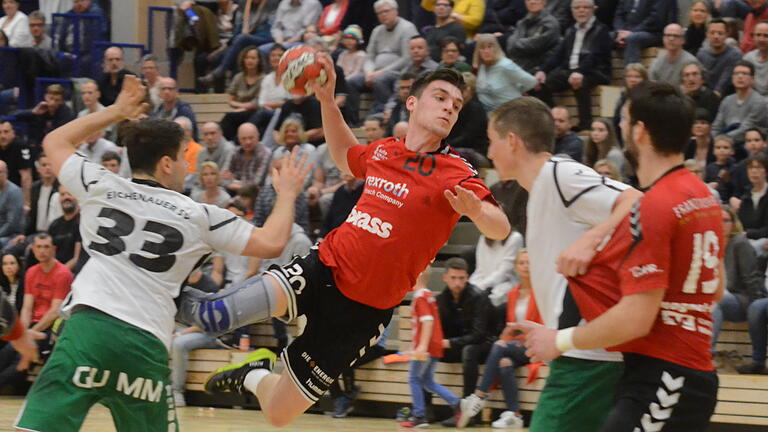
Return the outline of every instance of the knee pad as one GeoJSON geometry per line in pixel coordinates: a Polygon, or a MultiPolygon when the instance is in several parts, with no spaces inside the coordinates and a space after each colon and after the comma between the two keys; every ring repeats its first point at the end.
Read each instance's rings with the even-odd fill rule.
{"type": "Polygon", "coordinates": [[[262,275],[257,275],[231,287],[215,293],[206,293],[200,290],[188,287],[184,288],[177,301],[178,305],[177,320],[185,324],[198,327],[209,333],[222,334],[246,325],[270,319],[275,309],[275,295],[270,284],[266,281],[262,275]]]}

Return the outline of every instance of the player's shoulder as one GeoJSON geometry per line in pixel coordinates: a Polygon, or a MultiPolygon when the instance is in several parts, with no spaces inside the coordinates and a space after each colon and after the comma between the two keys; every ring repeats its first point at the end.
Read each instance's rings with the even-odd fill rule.
{"type": "Polygon", "coordinates": [[[435,302],[434,297],[429,289],[426,288],[422,288],[416,291],[415,290],[413,297],[414,301],[417,301],[416,300],[429,302],[430,301],[435,302]]]}
{"type": "Polygon", "coordinates": [[[720,203],[702,180],[683,167],[669,173],[660,179],[649,189],[645,193],[640,202],[642,210],[656,213],[665,211],[678,217],[683,213],[687,213],[691,211],[712,208],[720,208],[720,203]]]}
{"type": "Polygon", "coordinates": [[[450,167],[466,174],[466,176],[473,177],[478,176],[478,171],[462,156],[454,149],[446,144],[445,146],[434,153],[450,167]]]}

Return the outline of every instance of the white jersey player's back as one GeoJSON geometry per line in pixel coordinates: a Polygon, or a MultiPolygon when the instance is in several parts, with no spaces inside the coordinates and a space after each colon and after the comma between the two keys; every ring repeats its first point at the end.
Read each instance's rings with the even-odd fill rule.
{"type": "Polygon", "coordinates": [[[79,200],[81,209],[81,232],[83,247],[90,257],[73,284],[72,297],[66,307],[71,308],[77,305],[88,305],[154,334],[168,346],[176,310],[174,301],[188,275],[214,251],[241,254],[251,233],[252,225],[228,211],[217,207],[198,203],[153,181],[124,179],[87,160],[78,154],[73,154],[62,167],[59,176],[60,182],[79,200]]]}

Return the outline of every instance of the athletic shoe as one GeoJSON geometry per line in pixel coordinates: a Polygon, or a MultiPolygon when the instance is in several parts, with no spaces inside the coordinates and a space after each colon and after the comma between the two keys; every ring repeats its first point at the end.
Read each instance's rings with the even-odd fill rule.
{"type": "Polygon", "coordinates": [[[179,391],[173,391],[173,395],[176,408],[177,407],[185,407],[186,405],[185,397],[183,392],[179,391]]]}
{"type": "Polygon", "coordinates": [[[763,364],[750,363],[746,364],[735,367],[739,374],[748,374],[763,375],[768,374],[768,372],[763,364]]]}
{"type": "Polygon", "coordinates": [[[204,383],[205,392],[212,394],[228,391],[243,394],[245,390],[243,386],[245,378],[249,372],[255,369],[266,369],[271,371],[274,366],[276,359],[276,355],[268,349],[264,348],[260,348],[247,356],[243,362],[222,367],[212,372],[206,379],[204,383]]]}
{"type": "Polygon", "coordinates": [[[492,428],[505,429],[521,429],[524,427],[524,423],[523,419],[512,411],[504,411],[497,420],[492,423],[492,428]]]}
{"type": "Polygon", "coordinates": [[[352,412],[354,408],[354,401],[346,396],[340,396],[334,400],[335,409],[331,416],[334,418],[347,418],[348,414],[352,412]]]}
{"type": "Polygon", "coordinates": [[[460,413],[456,413],[456,414],[440,422],[443,427],[450,428],[457,427],[458,422],[461,414],[460,413]]]}
{"type": "Polygon", "coordinates": [[[409,420],[411,414],[411,410],[410,407],[401,407],[397,412],[395,421],[399,423],[401,422],[405,422],[409,420]]]}
{"type": "Polygon", "coordinates": [[[404,428],[409,428],[407,429],[413,428],[424,429],[429,427],[429,424],[424,417],[412,417],[407,421],[399,423],[399,427],[404,428]]]}
{"type": "Polygon", "coordinates": [[[473,393],[460,401],[459,406],[459,410],[460,414],[457,422],[456,427],[461,428],[465,427],[473,417],[475,417],[483,408],[485,406],[486,400],[473,393]]]}

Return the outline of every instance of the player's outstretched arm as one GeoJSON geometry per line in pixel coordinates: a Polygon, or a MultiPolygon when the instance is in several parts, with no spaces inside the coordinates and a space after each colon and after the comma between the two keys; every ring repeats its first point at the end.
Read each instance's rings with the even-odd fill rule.
{"type": "Polygon", "coordinates": [[[135,119],[147,109],[148,105],[144,101],[146,90],[138,77],[131,75],[125,75],[123,87],[115,103],[105,109],[77,119],[67,123],[48,134],[43,141],[43,149],[52,165],[54,172],[58,175],[63,164],[76,150],[79,145],[88,137],[96,132],[125,119],[135,119]]]}
{"type": "Polygon", "coordinates": [[[311,169],[313,164],[306,162],[307,158],[306,152],[301,158],[298,157],[299,149],[297,145],[290,155],[285,155],[281,170],[273,169],[272,174],[272,185],[277,193],[277,199],[270,215],[262,227],[252,229],[250,239],[241,255],[255,256],[262,258],[273,258],[279,256],[289,239],[295,217],[295,200],[301,194],[307,176],[311,169]]]}
{"type": "Polygon", "coordinates": [[[455,186],[455,194],[450,190],[445,190],[444,195],[456,212],[462,215],[469,217],[475,224],[483,235],[491,239],[503,240],[507,238],[511,231],[511,226],[507,217],[499,207],[487,201],[482,201],[471,191],[460,186],[455,186]]]}
{"type": "Polygon", "coordinates": [[[320,102],[323,128],[326,141],[333,161],[342,172],[352,174],[347,162],[347,150],[358,143],[353,133],[345,121],[340,110],[336,104],[334,95],[336,76],[333,63],[330,57],[324,54],[317,54],[317,61],[324,69],[328,78],[324,84],[313,83],[313,89],[317,98],[320,102]]]}

